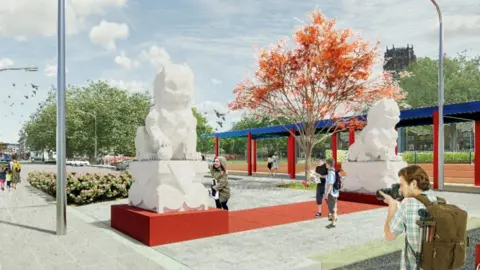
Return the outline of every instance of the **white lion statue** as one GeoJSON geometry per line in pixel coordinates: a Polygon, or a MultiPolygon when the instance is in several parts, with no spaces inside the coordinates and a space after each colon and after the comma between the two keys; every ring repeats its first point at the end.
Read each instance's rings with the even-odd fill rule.
{"type": "Polygon", "coordinates": [[[408,165],[395,153],[395,149],[397,142],[398,134],[395,128],[396,124],[400,121],[400,111],[396,102],[392,99],[382,99],[374,104],[371,108],[367,116],[367,125],[360,133],[354,144],[350,146],[347,156],[347,161],[342,163],[342,168],[347,174],[343,189],[344,191],[374,194],[377,189],[391,187],[392,184],[399,182],[398,171],[408,165]]]}
{"type": "Polygon", "coordinates": [[[196,131],[197,121],[192,111],[194,99],[194,78],[192,70],[186,65],[167,63],[156,77],[154,84],[154,101],[155,105],[150,108],[145,121],[145,126],[138,127],[135,141],[137,162],[132,162],[129,167],[135,180],[129,191],[129,203],[134,206],[160,213],[194,210],[204,210],[208,208],[208,194],[200,179],[196,179],[196,174],[207,168],[207,164],[201,164],[201,154],[196,152],[197,142],[197,135],[196,131]]]}
{"type": "Polygon", "coordinates": [[[145,121],[145,126],[138,127],[135,143],[136,149],[136,155],[138,160],[201,160],[201,154],[196,152],[197,140],[197,135],[196,131],[197,121],[192,111],[194,99],[194,78],[192,70],[186,65],[167,63],[156,77],[154,84],[154,99],[155,105],[151,107],[145,121]]]}
{"type": "Polygon", "coordinates": [[[393,161],[402,159],[395,152],[395,148],[397,144],[398,133],[395,129],[396,124],[400,121],[400,110],[397,103],[392,99],[382,99],[374,104],[369,111],[367,117],[367,125],[360,133],[354,144],[351,145],[348,151],[348,161],[384,161],[388,160],[393,161]]]}

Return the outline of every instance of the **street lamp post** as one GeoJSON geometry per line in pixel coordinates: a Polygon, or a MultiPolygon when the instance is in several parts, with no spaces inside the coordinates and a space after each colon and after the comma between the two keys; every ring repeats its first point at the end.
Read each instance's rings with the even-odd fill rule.
{"type": "Polygon", "coordinates": [[[443,23],[442,14],[439,6],[435,0],[431,0],[437,11],[439,20],[439,60],[438,93],[438,130],[438,160],[438,189],[443,191],[444,187],[444,119],[443,115],[444,97],[444,89],[443,66],[444,55],[443,50],[443,23]]]}
{"type": "Polygon", "coordinates": [[[56,144],[57,160],[56,206],[56,235],[67,235],[66,208],[66,103],[66,94],[65,61],[65,0],[58,0],[58,31],[57,36],[58,48],[57,57],[58,61],[57,66],[57,140],[56,144]]]}
{"type": "Polygon", "coordinates": [[[95,158],[95,164],[98,162],[96,162],[98,157],[97,154],[97,119],[96,112],[91,113],[79,110],[77,111],[91,116],[94,118],[95,131],[94,129],[95,135],[95,148],[94,152],[95,158]]]}

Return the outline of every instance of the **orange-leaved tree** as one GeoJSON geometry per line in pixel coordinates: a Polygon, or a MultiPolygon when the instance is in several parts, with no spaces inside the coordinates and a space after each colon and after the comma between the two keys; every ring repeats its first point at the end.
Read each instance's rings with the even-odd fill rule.
{"type": "MultiPolygon", "coordinates": [[[[291,123],[296,123],[296,133],[289,130],[305,153],[305,171],[307,179],[309,179],[312,149],[318,143],[329,137],[332,132],[336,132],[344,128],[352,115],[365,109],[365,107],[382,98],[393,98],[397,100],[404,98],[404,94],[389,74],[385,74],[372,78],[373,68],[378,58],[378,45],[371,47],[369,42],[358,37],[349,29],[337,30],[335,20],[327,20],[320,11],[310,13],[310,22],[297,30],[293,38],[294,46],[289,47],[284,40],[269,49],[261,49],[258,61],[258,67],[252,78],[248,78],[238,84],[234,91],[235,99],[229,104],[230,110],[245,110],[251,113],[278,119],[287,119],[291,123]],[[322,127],[318,124],[321,119],[330,119],[330,124],[322,127]]],[[[351,124],[358,124],[358,121],[350,121],[351,124]]]]}

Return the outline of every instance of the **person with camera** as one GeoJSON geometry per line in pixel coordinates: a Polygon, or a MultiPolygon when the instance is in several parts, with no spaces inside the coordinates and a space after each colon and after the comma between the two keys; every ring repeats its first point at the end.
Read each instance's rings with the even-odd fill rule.
{"type": "Polygon", "coordinates": [[[399,186],[393,186],[393,189],[385,189],[377,191],[383,198],[385,203],[388,204],[388,212],[384,227],[385,240],[392,241],[396,239],[400,234],[405,233],[406,241],[405,249],[402,250],[401,269],[417,269],[417,259],[415,255],[421,252],[421,245],[422,241],[421,232],[421,228],[417,225],[417,221],[422,217],[418,214],[420,209],[425,209],[425,205],[414,197],[421,195],[425,195],[431,203],[435,203],[437,199],[432,190],[429,177],[423,168],[417,165],[410,165],[400,170],[398,174],[400,178],[400,182],[399,186]]]}
{"type": "Polygon", "coordinates": [[[210,187],[218,193],[218,199],[215,199],[216,207],[219,209],[229,210],[227,203],[231,196],[230,191],[228,180],[227,165],[227,161],[225,157],[221,156],[214,157],[213,164],[209,164],[209,168],[211,173],[212,178],[215,180],[215,184],[210,187]]]}

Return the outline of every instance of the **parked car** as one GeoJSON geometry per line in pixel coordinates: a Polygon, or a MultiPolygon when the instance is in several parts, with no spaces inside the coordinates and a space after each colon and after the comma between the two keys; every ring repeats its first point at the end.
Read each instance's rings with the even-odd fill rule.
{"type": "Polygon", "coordinates": [[[75,166],[90,166],[90,165],[89,161],[79,160],[75,160],[76,159],[72,160],[68,160],[66,161],[66,165],[75,166]]]}
{"type": "Polygon", "coordinates": [[[116,166],[115,165],[117,171],[123,171],[127,170],[131,161],[132,160],[122,160],[122,161],[117,163],[116,166]]]}
{"type": "Polygon", "coordinates": [[[90,165],[89,161],[83,160],[77,160],[75,161],[74,162],[74,166],[90,166],[90,165]]]}

